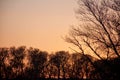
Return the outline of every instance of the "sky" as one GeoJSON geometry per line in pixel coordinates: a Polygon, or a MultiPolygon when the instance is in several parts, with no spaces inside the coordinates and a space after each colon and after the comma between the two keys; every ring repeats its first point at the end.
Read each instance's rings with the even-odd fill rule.
{"type": "Polygon", "coordinates": [[[61,51],[59,50],[71,51],[69,48],[69,47],[73,46],[68,43],[64,41],[62,37],[63,37],[68,34],[69,30],[71,25],[77,24],[77,21],[75,17],[75,13],[74,10],[76,9],[77,1],[75,0],[0,0],[0,47],[7,47],[16,46],[16,47],[24,45],[28,47],[31,47],[38,48],[41,50],[50,52],[61,51]]]}

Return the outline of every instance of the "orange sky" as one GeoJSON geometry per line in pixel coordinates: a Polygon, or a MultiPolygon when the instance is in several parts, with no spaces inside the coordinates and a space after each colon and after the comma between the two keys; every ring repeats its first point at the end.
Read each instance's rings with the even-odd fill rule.
{"type": "Polygon", "coordinates": [[[67,35],[70,28],[70,24],[71,25],[77,24],[77,19],[76,21],[74,10],[75,10],[77,5],[76,0],[0,0],[0,38],[1,36],[0,43],[0,47],[20,46],[23,45],[24,45],[28,47],[32,46],[33,47],[41,49],[39,50],[44,50],[50,52],[54,52],[60,50],[71,50],[67,47],[73,46],[68,43],[67,43],[60,37],[67,35]]]}

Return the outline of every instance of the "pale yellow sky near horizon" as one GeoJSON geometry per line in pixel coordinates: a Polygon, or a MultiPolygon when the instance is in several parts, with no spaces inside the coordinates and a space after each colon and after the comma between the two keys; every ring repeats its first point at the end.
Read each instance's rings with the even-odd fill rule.
{"type": "Polygon", "coordinates": [[[75,18],[75,14],[74,10],[75,10],[77,5],[77,1],[75,0],[0,0],[0,38],[1,36],[0,43],[0,47],[5,47],[16,46],[16,47],[24,45],[28,47],[30,47],[39,48],[39,49],[44,51],[53,52],[57,51],[62,50],[70,51],[69,47],[72,47],[72,45],[64,41],[62,38],[64,36],[68,33],[71,25],[73,25],[77,24],[77,19],[75,18]]]}

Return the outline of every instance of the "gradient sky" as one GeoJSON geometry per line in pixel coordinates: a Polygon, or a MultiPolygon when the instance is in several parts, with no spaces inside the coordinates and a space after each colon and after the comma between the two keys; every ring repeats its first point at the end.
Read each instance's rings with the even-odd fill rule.
{"type": "Polygon", "coordinates": [[[61,50],[71,50],[67,47],[73,46],[68,43],[66,43],[61,37],[67,35],[70,28],[70,25],[73,25],[77,23],[77,19],[76,21],[74,10],[76,9],[76,4],[77,6],[76,0],[0,0],[0,38],[1,36],[0,43],[0,47],[7,47],[14,46],[18,47],[19,46],[24,45],[28,47],[33,47],[41,49],[39,50],[44,50],[50,52],[54,51],[53,52],[61,50]]]}

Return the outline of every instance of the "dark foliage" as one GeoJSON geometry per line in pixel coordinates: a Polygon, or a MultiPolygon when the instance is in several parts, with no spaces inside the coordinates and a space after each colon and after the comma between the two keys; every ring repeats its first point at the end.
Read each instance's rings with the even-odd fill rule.
{"type": "Polygon", "coordinates": [[[15,48],[16,47],[6,48],[0,48],[0,80],[13,79],[25,80],[26,79],[30,80],[49,79],[60,79],[58,80],[65,79],[113,79],[117,80],[120,79],[120,75],[119,77],[120,71],[120,60],[118,57],[109,59],[99,60],[95,59],[91,56],[89,55],[85,55],[78,53],[69,54],[68,52],[63,51],[59,51],[54,54],[48,54],[48,53],[35,48],[26,49],[26,47],[22,46],[21,47],[15,48]],[[87,59],[89,58],[92,62],[92,63],[87,59]]]}

